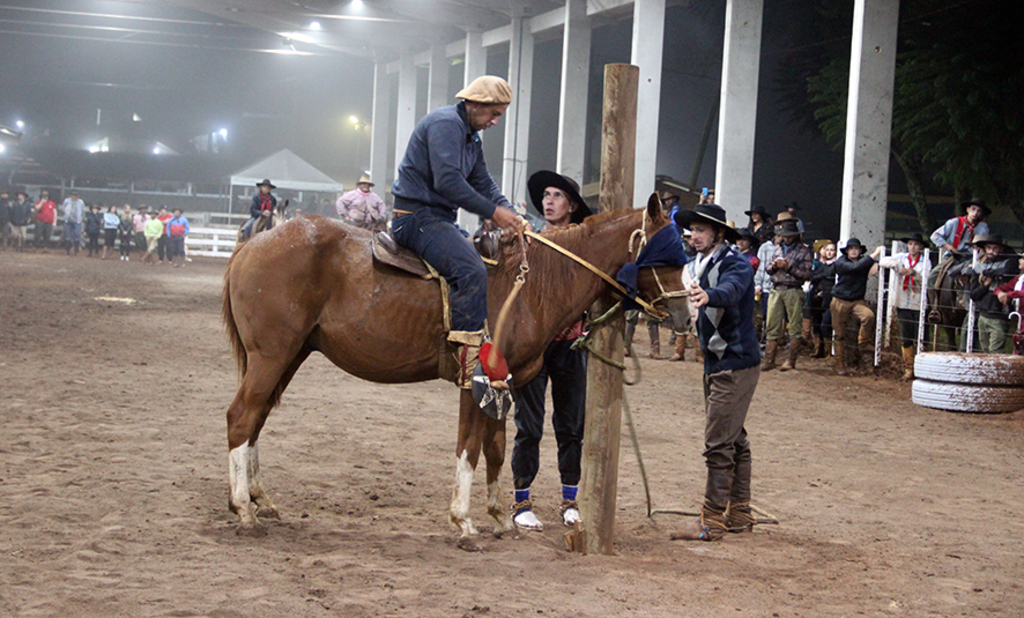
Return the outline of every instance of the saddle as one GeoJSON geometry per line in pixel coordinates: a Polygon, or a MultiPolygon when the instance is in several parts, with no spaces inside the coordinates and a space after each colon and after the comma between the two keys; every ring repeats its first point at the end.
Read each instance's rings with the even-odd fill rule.
{"type": "MultiPolygon", "coordinates": [[[[389,233],[385,230],[373,232],[371,245],[373,258],[379,262],[426,279],[434,278],[438,275],[421,257],[412,251],[399,245],[389,233]]],[[[500,251],[500,246],[496,234],[487,233],[473,239],[474,245],[487,265],[492,266],[497,263],[495,257],[500,251]]]]}

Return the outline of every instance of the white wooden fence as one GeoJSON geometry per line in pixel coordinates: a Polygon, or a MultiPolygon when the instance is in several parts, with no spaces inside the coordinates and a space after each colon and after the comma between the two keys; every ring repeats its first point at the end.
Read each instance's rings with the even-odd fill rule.
{"type": "Polygon", "coordinates": [[[185,242],[187,254],[191,256],[216,257],[229,258],[234,250],[237,239],[237,228],[219,227],[191,227],[185,242]]]}

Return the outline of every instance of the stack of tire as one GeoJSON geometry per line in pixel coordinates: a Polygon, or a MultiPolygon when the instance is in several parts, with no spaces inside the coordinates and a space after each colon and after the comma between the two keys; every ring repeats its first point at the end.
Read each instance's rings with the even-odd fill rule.
{"type": "Polygon", "coordinates": [[[997,354],[969,354],[954,352],[934,352],[918,354],[915,361],[915,380],[913,384],[913,402],[920,406],[951,411],[981,413],[1004,413],[1024,409],[1024,356],[997,354]]]}

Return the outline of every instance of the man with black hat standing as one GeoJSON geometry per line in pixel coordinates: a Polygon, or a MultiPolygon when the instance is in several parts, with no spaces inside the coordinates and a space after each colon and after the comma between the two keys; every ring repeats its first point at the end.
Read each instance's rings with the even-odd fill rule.
{"type": "Polygon", "coordinates": [[[722,537],[726,531],[737,532],[749,531],[756,522],[751,511],[751,451],[744,424],[760,373],[759,347],[753,322],[754,304],[753,272],[747,260],[728,246],[738,238],[737,232],[728,226],[724,209],[717,205],[707,204],[677,213],[676,220],[678,224],[691,230],[693,243],[698,253],[697,283],[692,284],[689,299],[698,309],[697,330],[700,347],[704,353],[705,445],[704,456],[707,468],[705,495],[700,518],[670,537],[675,540],[713,541],[722,537]]]}
{"type": "MultiPolygon", "coordinates": [[[[901,343],[904,366],[903,381],[914,378],[914,366],[919,323],[922,287],[927,278],[931,265],[925,250],[926,242],[920,233],[915,233],[910,236],[898,239],[907,245],[908,252],[898,252],[879,260],[879,268],[895,269],[897,277],[890,290],[891,300],[896,306],[898,327],[901,343]]],[[[872,254],[873,258],[877,259],[884,247],[878,247],[872,254]]]]}
{"type": "Polygon", "coordinates": [[[845,344],[847,320],[852,314],[860,323],[858,345],[863,365],[874,364],[873,329],[875,314],[865,301],[867,282],[875,260],[867,254],[867,248],[856,238],[852,236],[841,250],[842,255],[835,262],[836,282],[832,291],[832,300],[830,306],[835,342],[835,371],[837,375],[843,376],[847,375],[845,364],[845,344]]]}
{"type": "Polygon", "coordinates": [[[766,371],[774,368],[778,345],[784,326],[788,319],[789,351],[780,371],[787,371],[795,368],[801,344],[801,319],[804,300],[803,284],[810,279],[813,260],[810,248],[801,241],[801,235],[795,219],[787,219],[777,226],[775,232],[777,238],[781,237],[781,241],[776,246],[770,262],[766,267],[766,272],[771,278],[773,288],[768,300],[766,324],[766,339],[765,354],[762,369],[766,371]]]}
{"type": "Polygon", "coordinates": [[[253,197],[250,208],[251,219],[246,225],[244,235],[245,239],[253,235],[254,227],[259,219],[271,216],[277,204],[277,200],[275,196],[271,194],[271,191],[276,188],[269,179],[265,179],[255,186],[260,190],[253,197]]]}
{"type": "Polygon", "coordinates": [[[487,272],[481,257],[465,234],[455,223],[459,207],[491,221],[503,230],[513,232],[527,227],[525,220],[514,212],[489,173],[484,160],[480,132],[496,125],[512,100],[512,88],[503,78],[483,75],[455,95],[461,101],[455,105],[438,108],[421,119],[411,135],[392,188],[395,197],[392,228],[394,240],[419,255],[445,278],[450,287],[451,327],[447,341],[457,345],[458,374],[455,381],[462,389],[472,389],[472,377],[478,363],[487,315],[487,272]]]}
{"type": "MultiPolygon", "coordinates": [[[[519,528],[541,530],[543,526],[532,510],[530,487],[539,469],[539,446],[543,433],[545,401],[545,392],[550,379],[553,408],[551,420],[557,444],[558,465],[562,486],[562,501],[559,509],[564,525],[571,526],[580,519],[576,498],[581,472],[581,457],[587,377],[587,355],[583,349],[573,349],[573,344],[585,332],[585,319],[582,315],[579,320],[560,333],[545,351],[540,371],[534,379],[516,389],[516,408],[514,419],[517,430],[511,460],[514,488],[513,521],[519,528]]],[[[581,198],[576,181],[551,171],[540,171],[530,177],[527,184],[531,200],[544,217],[547,229],[561,229],[581,222],[592,213],[581,198]]]]}
{"type": "MultiPolygon", "coordinates": [[[[977,266],[965,261],[950,269],[950,275],[970,275],[971,279],[965,288],[969,296],[974,302],[974,308],[977,313],[977,329],[978,339],[974,351],[986,353],[1002,353],[1009,330],[1009,308],[1000,302],[995,292],[996,288],[1015,277],[1019,272],[1016,254],[1008,248],[999,234],[976,235],[971,245],[981,252],[977,266]]],[[[965,340],[960,347],[966,349],[965,340]]],[[[965,330],[967,322],[965,318],[965,330]]]]}

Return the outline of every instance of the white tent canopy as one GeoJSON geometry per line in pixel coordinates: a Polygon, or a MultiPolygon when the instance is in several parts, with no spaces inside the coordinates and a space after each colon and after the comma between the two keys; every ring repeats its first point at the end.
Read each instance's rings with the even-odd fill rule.
{"type": "Polygon", "coordinates": [[[325,174],[287,149],[282,149],[249,167],[230,176],[230,185],[253,187],[264,179],[270,179],[273,184],[280,188],[301,191],[326,192],[343,192],[343,185],[325,174]]]}

